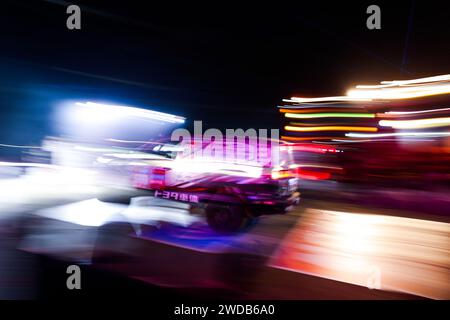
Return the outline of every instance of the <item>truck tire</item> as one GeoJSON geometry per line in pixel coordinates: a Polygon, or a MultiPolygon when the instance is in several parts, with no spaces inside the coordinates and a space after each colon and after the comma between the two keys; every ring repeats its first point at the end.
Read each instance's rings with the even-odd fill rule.
{"type": "Polygon", "coordinates": [[[232,232],[236,232],[247,226],[250,219],[246,214],[243,207],[238,205],[227,205],[209,204],[206,208],[206,216],[208,224],[212,229],[218,232],[228,233],[232,232]]]}

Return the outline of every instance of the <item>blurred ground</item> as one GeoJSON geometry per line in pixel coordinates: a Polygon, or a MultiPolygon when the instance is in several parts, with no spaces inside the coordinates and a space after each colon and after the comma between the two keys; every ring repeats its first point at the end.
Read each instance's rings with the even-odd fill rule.
{"type": "MultiPolygon", "coordinates": [[[[422,202],[429,202],[430,211],[413,205],[418,191],[398,190],[373,190],[373,197],[368,197],[369,188],[356,190],[341,185],[321,191],[308,190],[304,194],[302,204],[289,214],[263,217],[249,229],[239,234],[230,236],[216,235],[203,225],[187,228],[165,223],[141,228],[139,236],[130,223],[118,222],[102,223],[107,208],[114,213],[121,208],[119,204],[102,203],[101,212],[89,207],[90,212],[82,212],[75,216],[95,217],[83,221],[84,225],[74,223],[73,215],[61,214],[67,208],[87,208],[83,200],[95,198],[99,190],[78,187],[79,192],[70,192],[68,197],[62,190],[76,190],[73,184],[70,189],[63,183],[45,188],[27,185],[29,189],[20,199],[22,206],[14,205],[11,197],[2,202],[0,225],[1,240],[0,247],[0,298],[42,298],[71,296],[90,297],[100,294],[110,296],[170,296],[182,298],[297,299],[409,299],[426,298],[449,299],[450,275],[449,219],[444,199],[433,201],[437,193],[421,192],[422,202]],[[83,288],[78,294],[65,289],[65,268],[72,263],[80,264],[83,272],[83,288]],[[39,202],[33,197],[33,192],[40,193],[39,202]],[[397,201],[387,201],[393,194],[397,197],[397,201]],[[47,193],[47,201],[42,201],[42,193],[47,193]],[[381,290],[367,288],[370,283],[381,290]],[[381,279],[377,287],[378,272],[381,279]]],[[[15,178],[0,181],[2,192],[12,192],[11,186],[21,189],[20,182],[15,178]]],[[[132,195],[143,195],[130,190],[106,190],[111,199],[132,195]]]]}

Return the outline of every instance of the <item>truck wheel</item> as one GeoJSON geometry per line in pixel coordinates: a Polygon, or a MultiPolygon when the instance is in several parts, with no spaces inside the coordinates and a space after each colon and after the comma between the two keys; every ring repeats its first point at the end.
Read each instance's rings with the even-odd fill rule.
{"type": "Polygon", "coordinates": [[[225,205],[209,204],[206,208],[206,216],[208,224],[213,230],[220,232],[234,232],[238,231],[249,223],[249,219],[246,215],[244,210],[241,206],[233,205],[225,205]]]}

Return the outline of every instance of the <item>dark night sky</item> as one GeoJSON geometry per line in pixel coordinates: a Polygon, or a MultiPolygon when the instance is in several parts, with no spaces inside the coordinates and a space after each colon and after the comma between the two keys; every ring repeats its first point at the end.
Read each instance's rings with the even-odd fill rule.
{"type": "Polygon", "coordinates": [[[275,128],[279,126],[276,105],[291,95],[314,96],[343,94],[349,86],[359,83],[376,83],[382,80],[410,78],[450,73],[450,10],[430,1],[350,2],[295,1],[296,5],[278,2],[248,4],[211,1],[194,5],[192,1],[177,2],[121,1],[116,5],[111,1],[72,1],[82,8],[82,31],[66,30],[66,1],[38,1],[2,0],[0,17],[0,109],[0,143],[30,144],[39,142],[43,135],[53,133],[49,116],[61,99],[101,99],[183,115],[190,120],[203,120],[205,126],[223,128],[275,128]],[[371,4],[379,4],[382,12],[382,30],[366,29],[366,7],[371,4]],[[410,28],[406,59],[404,55],[409,24],[410,28]]]}

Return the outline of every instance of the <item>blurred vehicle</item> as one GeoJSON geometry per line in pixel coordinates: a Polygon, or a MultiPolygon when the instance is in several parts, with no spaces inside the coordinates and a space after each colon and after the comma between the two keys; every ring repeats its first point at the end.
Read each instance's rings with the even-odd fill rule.
{"type": "MultiPolygon", "coordinates": [[[[291,150],[288,145],[277,145],[270,148],[270,153],[277,152],[279,156],[277,163],[273,161],[244,161],[244,159],[219,159],[203,156],[202,152],[198,153],[194,151],[186,153],[181,151],[180,146],[159,145],[154,147],[153,151],[159,153],[166,149],[167,155],[164,159],[145,160],[143,164],[135,166],[132,171],[131,183],[136,188],[141,189],[154,190],[155,197],[170,200],[190,203],[192,212],[205,212],[207,221],[211,228],[220,232],[231,232],[239,230],[249,224],[254,218],[262,215],[282,213],[288,211],[299,202],[300,193],[298,192],[299,184],[296,167],[291,150]]],[[[202,143],[201,151],[210,147],[210,143],[202,143]]]]}

